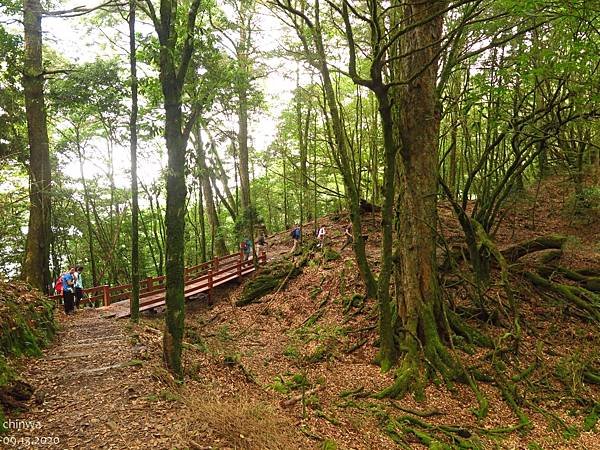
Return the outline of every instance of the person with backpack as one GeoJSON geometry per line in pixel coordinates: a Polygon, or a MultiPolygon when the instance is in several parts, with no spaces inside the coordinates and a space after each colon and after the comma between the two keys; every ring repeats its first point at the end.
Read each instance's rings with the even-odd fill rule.
{"type": "Polygon", "coordinates": [[[323,248],[326,234],[326,230],[324,225],[321,225],[317,232],[317,237],[316,235],[318,242],[317,247],[319,248],[323,248]]]}
{"type": "Polygon", "coordinates": [[[257,241],[257,252],[259,256],[264,253],[266,253],[267,244],[266,239],[264,232],[265,231],[261,231],[260,235],[257,241]]]}
{"type": "Polygon", "coordinates": [[[250,239],[246,238],[240,243],[240,249],[242,252],[244,257],[244,261],[250,260],[249,259],[252,252],[252,242],[250,239]]]}
{"type": "Polygon", "coordinates": [[[77,266],[76,271],[73,273],[75,281],[74,284],[74,290],[75,308],[79,308],[81,301],[83,297],[83,283],[82,272],[84,269],[84,267],[80,265],[81,266],[77,266]]]}
{"type": "Polygon", "coordinates": [[[301,238],[301,232],[300,227],[297,223],[294,228],[291,232],[290,234],[293,240],[293,246],[290,252],[290,253],[294,254],[296,252],[299,242],[301,238]]]}
{"type": "Polygon", "coordinates": [[[69,315],[74,313],[74,297],[75,287],[74,289],[75,280],[73,275],[75,271],[75,267],[71,267],[69,271],[62,275],[62,279],[63,301],[65,314],[69,315]]]}

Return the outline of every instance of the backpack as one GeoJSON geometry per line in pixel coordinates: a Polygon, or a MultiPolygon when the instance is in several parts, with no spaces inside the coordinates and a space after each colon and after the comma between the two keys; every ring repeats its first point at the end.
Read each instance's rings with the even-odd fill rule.
{"type": "Polygon", "coordinates": [[[295,228],[292,232],[291,234],[294,239],[299,239],[300,237],[300,230],[299,228],[295,228]]]}
{"type": "Polygon", "coordinates": [[[61,274],[56,280],[55,282],[54,289],[57,293],[62,293],[63,289],[63,277],[61,274]]]}

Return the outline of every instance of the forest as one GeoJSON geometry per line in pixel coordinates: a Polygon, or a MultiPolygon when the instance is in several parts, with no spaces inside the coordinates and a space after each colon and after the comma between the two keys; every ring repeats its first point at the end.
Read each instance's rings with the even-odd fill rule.
{"type": "Polygon", "coordinates": [[[0,0],[0,448],[263,448],[600,449],[600,0],[107,0],[103,2],[0,0]],[[68,304],[80,294],[71,316],[68,304]],[[73,423],[60,423],[66,411],[73,423]]]}

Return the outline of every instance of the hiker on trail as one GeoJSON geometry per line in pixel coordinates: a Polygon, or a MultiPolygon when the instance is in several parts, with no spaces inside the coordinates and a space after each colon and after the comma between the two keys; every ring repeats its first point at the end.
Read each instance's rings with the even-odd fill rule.
{"type": "Polygon", "coordinates": [[[67,315],[74,313],[74,287],[75,281],[73,275],[75,271],[75,267],[71,267],[69,271],[62,275],[63,301],[64,306],[64,310],[67,315]]]}
{"type": "Polygon", "coordinates": [[[317,238],[318,242],[317,247],[319,248],[323,248],[326,234],[325,226],[323,225],[321,225],[317,232],[317,238]]]}
{"type": "Polygon", "coordinates": [[[293,240],[293,246],[290,253],[294,254],[297,250],[298,244],[301,238],[301,232],[300,227],[297,223],[294,228],[291,232],[290,234],[293,240]]]}
{"type": "Polygon", "coordinates": [[[74,287],[75,308],[78,309],[81,301],[83,297],[83,283],[82,272],[84,269],[84,267],[80,265],[81,266],[77,266],[76,270],[73,275],[75,280],[74,287]]]}
{"type": "Polygon", "coordinates": [[[344,250],[347,246],[353,243],[352,226],[352,224],[349,224],[344,230],[344,236],[346,237],[346,241],[342,247],[341,246],[340,252],[344,250]]]}
{"type": "Polygon", "coordinates": [[[266,239],[264,232],[265,231],[261,231],[260,235],[257,241],[257,252],[259,256],[263,253],[266,253],[267,244],[266,239]]]}
{"type": "Polygon", "coordinates": [[[63,284],[62,273],[56,280],[54,286],[55,294],[57,295],[61,295],[62,297],[63,291],[63,284]]]}
{"type": "Polygon", "coordinates": [[[246,238],[240,243],[240,249],[243,253],[244,261],[246,261],[249,259],[252,252],[252,242],[250,239],[246,238]]]}

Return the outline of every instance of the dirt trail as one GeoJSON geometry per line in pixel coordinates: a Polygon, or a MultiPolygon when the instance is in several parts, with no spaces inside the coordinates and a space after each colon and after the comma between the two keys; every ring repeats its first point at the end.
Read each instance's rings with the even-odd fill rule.
{"type": "Polygon", "coordinates": [[[85,309],[66,319],[62,313],[58,313],[62,328],[54,344],[47,350],[42,358],[30,360],[21,376],[37,389],[28,410],[14,420],[33,422],[35,429],[15,429],[24,422],[13,424],[10,436],[16,438],[17,442],[9,442],[8,448],[99,448],[104,449],[169,448],[172,435],[168,425],[174,409],[173,403],[159,401],[160,384],[152,375],[152,369],[141,360],[145,350],[128,328],[127,322],[102,318],[99,310],[85,309]]]}

